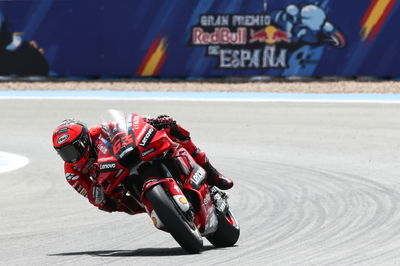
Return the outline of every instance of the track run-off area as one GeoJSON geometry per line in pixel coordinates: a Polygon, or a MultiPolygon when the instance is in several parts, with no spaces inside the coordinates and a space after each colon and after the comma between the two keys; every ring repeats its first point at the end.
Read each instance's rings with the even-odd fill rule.
{"type": "Polygon", "coordinates": [[[29,162],[24,167],[0,173],[0,265],[171,265],[291,265],[398,265],[400,255],[400,97],[396,95],[313,95],[261,94],[254,98],[223,93],[218,96],[208,94],[192,95],[183,94],[128,96],[116,93],[103,96],[65,92],[51,92],[40,94],[2,91],[0,95],[0,152],[16,154],[28,158],[29,162]],[[109,108],[153,116],[169,114],[190,131],[193,139],[208,155],[217,168],[235,181],[235,186],[229,191],[231,207],[241,225],[241,236],[236,246],[230,248],[216,249],[204,238],[205,246],[201,254],[187,255],[169,234],[156,230],[146,214],[132,216],[122,213],[107,213],[98,210],[68,185],[64,178],[63,163],[52,147],[51,135],[53,130],[63,119],[73,117],[81,120],[92,126],[100,122],[100,118],[109,108]]]}

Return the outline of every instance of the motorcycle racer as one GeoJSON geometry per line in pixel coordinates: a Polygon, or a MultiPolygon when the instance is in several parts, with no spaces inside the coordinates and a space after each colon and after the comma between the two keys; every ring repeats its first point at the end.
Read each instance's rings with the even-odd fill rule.
{"type": "MultiPolygon", "coordinates": [[[[101,210],[110,212],[115,211],[125,212],[129,214],[134,214],[146,211],[132,198],[126,196],[117,190],[111,195],[104,195],[103,189],[97,184],[96,179],[99,173],[99,169],[97,161],[98,155],[105,147],[99,144],[100,138],[106,138],[110,136],[108,130],[119,131],[118,125],[113,122],[108,122],[107,126],[100,124],[88,129],[84,123],[74,119],[66,119],[54,130],[52,138],[53,142],[53,147],[64,161],[64,169],[67,182],[80,194],[88,198],[89,202],[101,210]]],[[[224,190],[229,189],[233,186],[233,182],[217,171],[211,164],[205,153],[196,146],[191,139],[189,131],[186,130],[172,118],[166,115],[162,115],[155,118],[146,118],[146,122],[153,126],[157,130],[163,130],[172,140],[186,149],[196,162],[206,170],[208,178],[208,183],[224,190]]]]}

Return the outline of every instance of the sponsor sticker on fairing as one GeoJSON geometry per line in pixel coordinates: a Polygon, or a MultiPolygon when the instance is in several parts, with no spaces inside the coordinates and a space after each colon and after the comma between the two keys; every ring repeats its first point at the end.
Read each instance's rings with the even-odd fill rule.
{"type": "Polygon", "coordinates": [[[183,212],[185,212],[189,210],[190,206],[186,198],[182,195],[177,195],[173,196],[173,198],[179,207],[183,212]]]}
{"type": "Polygon", "coordinates": [[[116,163],[114,162],[110,162],[106,163],[101,163],[99,166],[100,172],[110,172],[116,170],[116,163]]]}
{"type": "Polygon", "coordinates": [[[191,179],[190,183],[193,187],[197,187],[201,185],[201,184],[205,178],[206,174],[204,169],[200,167],[199,167],[195,173],[193,175],[191,179]]]}
{"type": "Polygon", "coordinates": [[[115,177],[116,178],[120,177],[121,175],[124,171],[124,169],[120,168],[116,174],[115,177]]]}
{"type": "Polygon", "coordinates": [[[139,146],[146,148],[147,148],[153,138],[156,133],[156,130],[154,128],[150,127],[146,132],[143,137],[139,144],[139,146]]]}
{"type": "Polygon", "coordinates": [[[137,130],[138,128],[139,130],[140,116],[137,115],[133,117],[133,128],[137,130]]]}
{"type": "Polygon", "coordinates": [[[127,147],[129,148],[125,148],[123,152],[120,153],[119,158],[122,158],[127,154],[132,151],[133,151],[134,148],[132,147],[127,147]]]}
{"type": "Polygon", "coordinates": [[[179,197],[179,202],[183,204],[188,204],[187,200],[185,200],[187,199],[183,197],[179,197]]]}
{"type": "Polygon", "coordinates": [[[150,149],[143,152],[142,152],[141,156],[142,154],[142,157],[144,157],[154,152],[155,150],[154,146],[153,148],[150,149]]]}
{"type": "Polygon", "coordinates": [[[107,154],[108,151],[106,146],[101,143],[100,142],[97,146],[97,149],[101,151],[103,154],[107,154]]]}

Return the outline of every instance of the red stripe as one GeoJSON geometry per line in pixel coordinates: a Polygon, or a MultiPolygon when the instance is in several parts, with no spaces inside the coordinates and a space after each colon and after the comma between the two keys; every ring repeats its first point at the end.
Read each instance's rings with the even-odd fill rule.
{"type": "Polygon", "coordinates": [[[136,75],[142,75],[142,73],[148,62],[153,54],[156,50],[160,42],[161,38],[159,36],[151,45],[148,50],[139,68],[136,73],[136,75]]]}
{"type": "Polygon", "coordinates": [[[397,1],[398,0],[392,0],[386,8],[383,15],[381,17],[377,23],[374,27],[368,39],[368,41],[370,41],[374,39],[374,38],[379,32],[383,25],[390,13],[393,9],[397,1]]]}
{"type": "Polygon", "coordinates": [[[362,17],[361,25],[364,25],[366,21],[372,12],[372,11],[376,5],[379,0],[373,0],[370,5],[363,18],[362,17]]]}

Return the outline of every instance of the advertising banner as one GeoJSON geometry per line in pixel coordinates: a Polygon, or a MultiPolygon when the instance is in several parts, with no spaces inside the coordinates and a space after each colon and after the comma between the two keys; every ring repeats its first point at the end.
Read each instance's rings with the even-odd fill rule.
{"type": "Polygon", "coordinates": [[[141,76],[174,77],[273,76],[371,76],[400,77],[400,38],[396,33],[400,24],[399,12],[400,0],[374,0],[356,1],[334,0],[306,1],[294,0],[283,1],[265,0],[246,1],[242,0],[195,1],[161,0],[140,1],[136,0],[117,1],[95,0],[18,0],[20,1],[0,1],[0,75],[28,76],[32,75],[102,77],[136,77],[141,76]]]}

